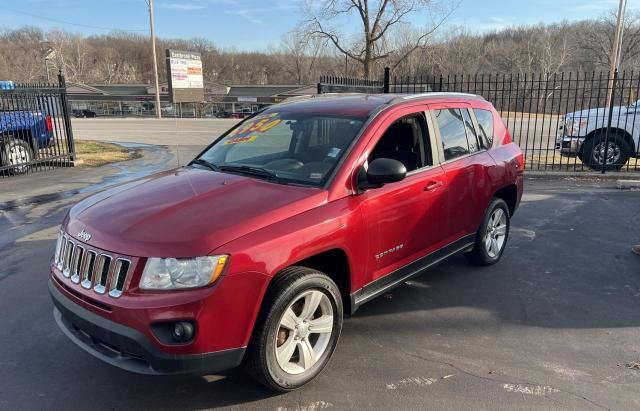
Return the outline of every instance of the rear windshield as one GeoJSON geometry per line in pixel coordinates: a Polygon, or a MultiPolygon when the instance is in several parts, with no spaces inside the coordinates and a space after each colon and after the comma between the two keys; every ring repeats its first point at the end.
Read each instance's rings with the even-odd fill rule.
{"type": "Polygon", "coordinates": [[[291,182],[317,186],[323,185],[363,126],[366,119],[320,114],[279,111],[275,109],[246,120],[219,140],[203,154],[199,158],[226,172],[245,174],[260,178],[267,178],[283,183],[291,182]]]}

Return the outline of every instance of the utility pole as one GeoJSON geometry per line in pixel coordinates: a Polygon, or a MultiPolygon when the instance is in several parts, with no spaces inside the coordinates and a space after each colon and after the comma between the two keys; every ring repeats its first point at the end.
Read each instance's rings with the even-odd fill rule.
{"type": "Polygon", "coordinates": [[[619,70],[622,49],[622,45],[624,26],[624,22],[626,7],[626,0],[620,0],[617,17],[617,21],[611,60],[606,104],[609,106],[613,98],[614,82],[615,73],[619,70]]]}
{"type": "Polygon", "coordinates": [[[156,47],[156,41],[154,25],[153,0],[147,0],[150,22],[150,31],[152,47],[153,64],[155,84],[155,99],[156,115],[158,119],[162,118],[161,112],[160,93],[159,83],[157,62],[156,47]]]}
{"type": "Polygon", "coordinates": [[[49,84],[51,83],[50,78],[49,68],[48,61],[49,61],[48,57],[45,57],[45,64],[47,79],[47,84],[49,84]]]}

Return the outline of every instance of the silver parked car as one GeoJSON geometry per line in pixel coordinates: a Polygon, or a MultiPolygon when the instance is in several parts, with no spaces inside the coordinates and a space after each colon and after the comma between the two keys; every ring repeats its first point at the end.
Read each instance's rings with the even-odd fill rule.
{"type": "Polygon", "coordinates": [[[630,157],[640,157],[639,149],[640,131],[640,100],[627,106],[614,107],[610,131],[607,145],[605,145],[609,116],[609,108],[596,108],[569,113],[565,115],[563,130],[556,142],[556,148],[564,156],[577,156],[590,169],[601,170],[605,154],[607,158],[607,170],[620,170],[630,157]]]}

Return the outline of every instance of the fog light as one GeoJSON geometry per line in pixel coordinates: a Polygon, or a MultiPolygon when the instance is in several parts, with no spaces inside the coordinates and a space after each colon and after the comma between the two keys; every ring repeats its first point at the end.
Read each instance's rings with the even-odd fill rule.
{"type": "Polygon", "coordinates": [[[174,324],[172,332],[172,338],[177,342],[185,342],[191,340],[193,336],[194,332],[194,328],[193,324],[189,322],[182,321],[174,324]]]}

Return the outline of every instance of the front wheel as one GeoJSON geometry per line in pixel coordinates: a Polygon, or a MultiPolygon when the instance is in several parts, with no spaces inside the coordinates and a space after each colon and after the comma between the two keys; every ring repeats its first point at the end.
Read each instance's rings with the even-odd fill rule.
{"type": "Polygon", "coordinates": [[[343,319],[343,308],[339,290],[335,283],[326,275],[318,271],[303,267],[291,267],[282,271],[271,284],[265,298],[262,312],[257,322],[245,360],[245,368],[257,381],[270,388],[279,391],[290,391],[301,387],[316,377],[328,363],[335,349],[341,332],[343,319]]]}
{"type": "Polygon", "coordinates": [[[621,169],[630,157],[631,151],[627,143],[623,138],[616,134],[610,133],[607,139],[604,132],[601,132],[584,142],[583,155],[582,155],[584,164],[591,169],[598,171],[602,170],[603,163],[606,156],[606,171],[616,171],[621,169]]]}
{"type": "Polygon", "coordinates": [[[488,208],[480,228],[477,233],[475,242],[472,251],[465,255],[471,264],[487,266],[497,263],[500,259],[505,249],[509,234],[510,222],[510,216],[509,209],[505,201],[499,198],[494,198],[488,208]]]}

